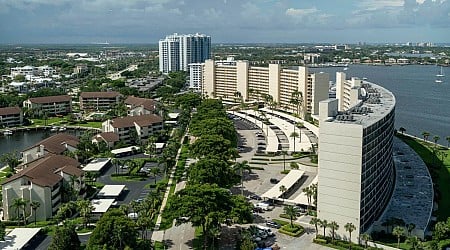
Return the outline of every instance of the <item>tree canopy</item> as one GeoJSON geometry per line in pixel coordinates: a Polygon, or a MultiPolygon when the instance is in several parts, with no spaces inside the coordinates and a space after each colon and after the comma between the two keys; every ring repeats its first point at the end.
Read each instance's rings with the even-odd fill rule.
{"type": "Polygon", "coordinates": [[[75,230],[75,226],[73,224],[69,223],[65,223],[61,226],[56,227],[56,230],[52,239],[52,241],[48,249],[51,250],[72,249],[79,249],[80,247],[80,241],[77,234],[75,230]]]}
{"type": "Polygon", "coordinates": [[[240,178],[239,177],[227,161],[219,159],[214,157],[215,158],[202,158],[196,163],[190,166],[189,171],[189,184],[205,184],[207,183],[212,184],[216,184],[220,187],[229,188],[238,183],[240,178]]]}

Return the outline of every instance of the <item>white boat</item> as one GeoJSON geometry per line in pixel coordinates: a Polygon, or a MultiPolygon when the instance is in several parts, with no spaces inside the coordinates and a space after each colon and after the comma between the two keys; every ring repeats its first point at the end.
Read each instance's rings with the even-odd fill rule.
{"type": "Polygon", "coordinates": [[[443,83],[443,80],[439,79],[436,79],[435,82],[438,83],[443,83]]]}
{"type": "Polygon", "coordinates": [[[444,77],[445,76],[443,72],[443,68],[441,65],[440,70],[440,71],[437,75],[436,73],[436,77],[444,77]]]}
{"type": "Polygon", "coordinates": [[[55,132],[58,131],[59,128],[55,126],[53,126],[50,130],[51,132],[55,132]]]}
{"type": "Polygon", "coordinates": [[[6,136],[9,135],[11,135],[14,133],[10,130],[6,130],[2,133],[6,136]]]}
{"type": "Polygon", "coordinates": [[[66,129],[66,127],[61,127],[60,126],[59,131],[65,131],[66,129]]]}
{"type": "Polygon", "coordinates": [[[348,70],[348,67],[346,67],[343,69],[344,71],[348,70]]]}

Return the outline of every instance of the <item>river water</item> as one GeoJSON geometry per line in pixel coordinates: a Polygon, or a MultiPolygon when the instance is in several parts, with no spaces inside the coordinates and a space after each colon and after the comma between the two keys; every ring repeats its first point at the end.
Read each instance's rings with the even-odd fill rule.
{"type": "MultiPolygon", "coordinates": [[[[378,84],[393,92],[396,98],[396,128],[404,127],[407,133],[421,137],[421,132],[426,131],[431,134],[430,139],[435,135],[440,136],[439,144],[447,145],[445,138],[450,135],[450,68],[443,67],[445,76],[444,83],[435,83],[436,75],[441,68],[431,65],[384,66],[350,65],[346,73],[348,78],[354,76],[362,78],[365,77],[370,81],[378,84]]],[[[16,132],[14,135],[6,137],[0,134],[0,154],[15,150],[20,151],[30,146],[51,135],[50,131],[32,131],[16,132]]],[[[330,68],[311,68],[310,71],[315,72],[326,72],[330,74],[330,80],[335,81],[335,72],[344,70],[340,67],[332,67],[330,68]]],[[[76,132],[68,130],[69,134],[76,132]]]]}
{"type": "MultiPolygon", "coordinates": [[[[443,83],[435,83],[436,77],[441,68],[433,65],[382,66],[354,65],[350,65],[346,71],[347,79],[353,76],[361,78],[366,77],[369,81],[380,85],[391,91],[396,96],[396,128],[404,127],[407,133],[420,137],[423,131],[427,131],[431,134],[430,138],[437,134],[440,138],[439,143],[443,145],[447,145],[445,138],[450,135],[450,68],[443,66],[443,72],[445,75],[443,83]]],[[[339,71],[343,71],[343,68],[336,68],[311,68],[310,71],[317,72],[326,72],[330,74],[330,80],[335,81],[335,72],[339,71]]]]}

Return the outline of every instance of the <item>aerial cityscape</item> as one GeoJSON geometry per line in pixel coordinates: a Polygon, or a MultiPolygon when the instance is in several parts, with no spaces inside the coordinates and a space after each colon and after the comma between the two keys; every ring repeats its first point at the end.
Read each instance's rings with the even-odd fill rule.
{"type": "Polygon", "coordinates": [[[0,79],[0,249],[93,249],[274,249],[450,249],[450,98],[450,0],[371,0],[336,2],[326,1],[235,1],[231,0],[209,1],[148,0],[138,1],[67,1],[18,0],[0,2],[0,79]]]}

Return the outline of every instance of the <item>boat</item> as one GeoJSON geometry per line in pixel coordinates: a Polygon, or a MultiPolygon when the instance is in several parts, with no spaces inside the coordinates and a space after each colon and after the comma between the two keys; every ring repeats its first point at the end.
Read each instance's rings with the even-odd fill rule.
{"type": "Polygon", "coordinates": [[[54,126],[49,130],[52,132],[56,132],[60,129],[58,127],[54,126]]]}
{"type": "Polygon", "coordinates": [[[345,71],[348,70],[348,67],[346,67],[342,69],[345,71]]]}
{"type": "Polygon", "coordinates": [[[61,131],[65,131],[66,129],[66,127],[60,127],[59,129],[60,133],[61,131]]]}
{"type": "Polygon", "coordinates": [[[443,83],[443,80],[439,79],[436,79],[435,82],[438,83],[443,83]]]}
{"type": "Polygon", "coordinates": [[[14,133],[10,130],[4,130],[3,134],[6,136],[11,135],[14,133]]]}

